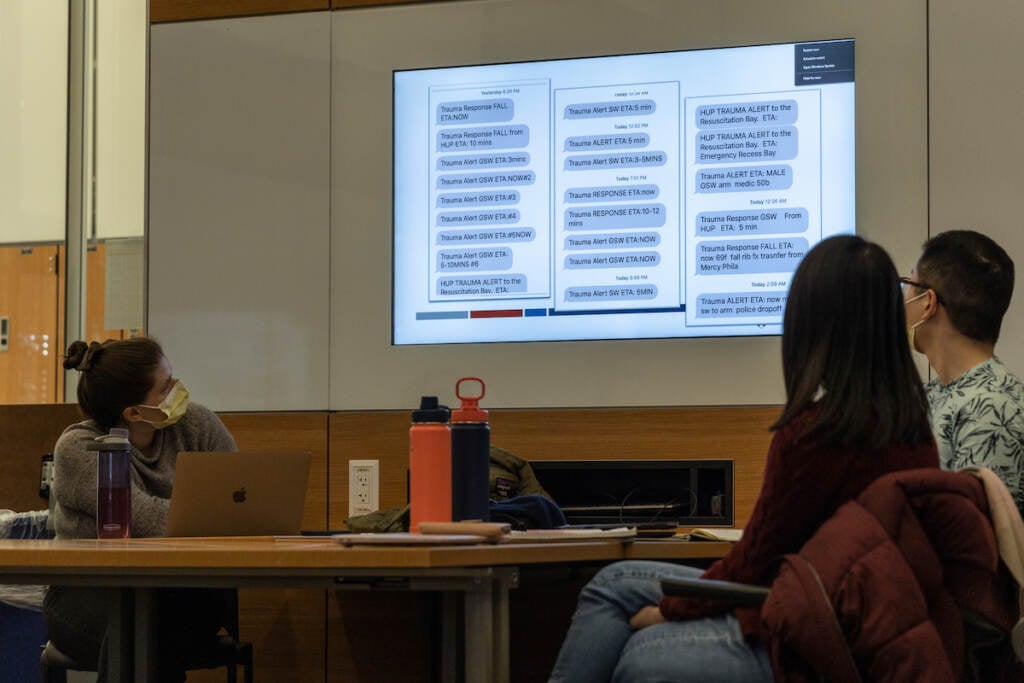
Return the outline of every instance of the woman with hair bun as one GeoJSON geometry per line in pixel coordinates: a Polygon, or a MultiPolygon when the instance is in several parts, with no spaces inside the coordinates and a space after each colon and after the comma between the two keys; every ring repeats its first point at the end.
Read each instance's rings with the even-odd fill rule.
{"type": "MultiPolygon", "coordinates": [[[[185,383],[173,376],[172,368],[160,345],[151,338],[99,342],[76,341],[69,346],[62,366],[81,373],[76,396],[86,420],[69,426],[59,438],[54,450],[54,526],[57,539],[96,538],[97,492],[95,439],[115,427],[128,428],[132,462],[131,485],[131,537],[156,537],[165,535],[177,454],[184,451],[237,451],[234,439],[213,411],[190,401],[185,383]]],[[[99,671],[98,682],[106,680],[104,649],[107,611],[112,589],[50,586],[44,601],[44,613],[51,642],[68,656],[99,671]]],[[[160,681],[185,681],[184,669],[178,663],[179,655],[213,637],[221,625],[223,606],[219,591],[192,589],[159,591],[159,642],[161,646],[160,681]]]]}

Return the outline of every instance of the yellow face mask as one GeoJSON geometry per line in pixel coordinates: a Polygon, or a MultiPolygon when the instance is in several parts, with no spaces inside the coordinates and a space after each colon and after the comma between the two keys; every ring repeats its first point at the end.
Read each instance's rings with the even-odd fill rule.
{"type": "Polygon", "coordinates": [[[190,402],[188,389],[181,380],[178,380],[167,395],[158,406],[141,405],[137,407],[160,411],[164,415],[164,419],[159,421],[143,420],[159,430],[177,423],[184,416],[190,402]]]}

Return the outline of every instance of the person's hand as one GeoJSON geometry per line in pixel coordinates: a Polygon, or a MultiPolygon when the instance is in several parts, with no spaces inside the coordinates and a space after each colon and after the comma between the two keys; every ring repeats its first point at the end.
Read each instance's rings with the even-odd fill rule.
{"type": "Polygon", "coordinates": [[[666,620],[662,614],[659,607],[655,605],[651,605],[643,608],[634,615],[630,620],[630,625],[635,629],[641,629],[656,624],[665,622],[666,620]]]}

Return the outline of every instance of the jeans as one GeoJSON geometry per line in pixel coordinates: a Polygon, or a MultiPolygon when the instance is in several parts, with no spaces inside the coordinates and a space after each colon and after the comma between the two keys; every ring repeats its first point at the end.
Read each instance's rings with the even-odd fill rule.
{"type": "Polygon", "coordinates": [[[623,561],[605,567],[582,589],[572,621],[549,681],[555,683],[643,682],[766,683],[773,681],[769,656],[764,646],[746,642],[735,618],[731,614],[688,621],[670,621],[634,631],[628,620],[643,607],[658,604],[662,596],[659,579],[671,577],[696,577],[701,575],[701,569],[669,563],[645,561],[623,561]]]}

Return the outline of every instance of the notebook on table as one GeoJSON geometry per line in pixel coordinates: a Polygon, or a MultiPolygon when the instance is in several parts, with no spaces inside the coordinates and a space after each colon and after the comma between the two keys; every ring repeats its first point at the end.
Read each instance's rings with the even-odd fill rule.
{"type": "Polygon", "coordinates": [[[300,529],[311,459],[309,452],[240,452],[183,452],[178,454],[166,532],[167,537],[226,536],[245,536],[297,534],[300,529]]]}

